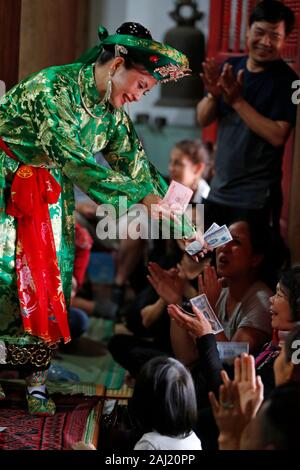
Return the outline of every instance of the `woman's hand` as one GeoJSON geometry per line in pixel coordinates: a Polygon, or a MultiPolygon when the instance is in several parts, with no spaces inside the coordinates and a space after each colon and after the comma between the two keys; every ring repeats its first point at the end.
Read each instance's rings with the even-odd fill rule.
{"type": "Polygon", "coordinates": [[[173,269],[169,272],[163,269],[156,263],[150,262],[148,265],[149,273],[151,273],[147,277],[152,286],[156,291],[157,293],[166,304],[181,303],[183,294],[184,286],[184,281],[179,278],[177,271],[173,269]]]}
{"type": "Polygon", "coordinates": [[[195,255],[189,255],[193,260],[197,262],[201,261],[204,256],[210,251],[212,251],[212,249],[205,241],[203,237],[203,234],[199,229],[192,238],[184,240],[185,248],[192,243],[196,241],[200,243],[201,247],[201,251],[200,251],[195,255]]]}
{"type": "Polygon", "coordinates": [[[250,415],[251,419],[254,418],[263,400],[263,394],[264,388],[260,376],[256,376],[255,363],[254,356],[242,353],[241,358],[236,358],[234,364],[234,381],[237,385],[240,399],[240,404],[242,412],[250,415]]]}
{"type": "Polygon", "coordinates": [[[162,219],[167,221],[171,221],[171,220],[180,224],[180,220],[178,219],[174,210],[168,205],[163,203],[163,199],[156,195],[152,194],[147,194],[142,201],[146,208],[150,217],[157,220],[162,219]]]}
{"type": "Polygon", "coordinates": [[[206,294],[209,302],[213,310],[215,310],[216,305],[220,295],[222,287],[222,279],[218,279],[217,274],[215,268],[206,263],[204,268],[203,273],[199,275],[198,280],[198,286],[200,294],[206,294]]]}
{"type": "Polygon", "coordinates": [[[193,306],[193,312],[197,316],[193,317],[187,314],[183,313],[179,307],[175,305],[168,305],[168,312],[170,317],[176,321],[177,325],[186,330],[194,339],[198,337],[204,336],[204,335],[212,333],[212,328],[209,322],[201,312],[197,308],[193,306]]]}
{"type": "Polygon", "coordinates": [[[260,376],[256,377],[254,357],[243,353],[241,359],[236,357],[235,362],[234,381],[231,381],[225,371],[221,372],[222,379],[225,384],[220,387],[219,402],[216,398],[213,392],[209,392],[209,397],[217,424],[220,432],[219,441],[220,449],[238,449],[240,437],[244,429],[255,416],[263,400],[263,386],[260,376]]]}
{"type": "Polygon", "coordinates": [[[149,215],[151,216],[156,213],[157,207],[162,201],[162,200],[159,196],[152,194],[148,194],[143,198],[142,202],[145,206],[147,210],[149,215]]]}
{"type": "Polygon", "coordinates": [[[212,408],[215,420],[219,430],[219,436],[218,440],[219,446],[219,450],[239,450],[241,434],[250,420],[242,412],[240,404],[240,398],[237,386],[238,385],[229,379],[225,371],[222,371],[221,374],[224,384],[220,386],[219,393],[219,401],[213,392],[209,392],[209,398],[212,408]]]}

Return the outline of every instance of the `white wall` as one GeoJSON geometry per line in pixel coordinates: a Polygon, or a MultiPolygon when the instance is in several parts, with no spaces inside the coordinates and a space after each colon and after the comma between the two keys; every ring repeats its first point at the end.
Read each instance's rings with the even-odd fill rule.
{"type": "MultiPolygon", "coordinates": [[[[121,24],[126,21],[133,21],[141,23],[150,30],[154,39],[162,41],[166,31],[176,24],[169,16],[169,12],[174,10],[175,4],[175,0],[91,0],[90,25],[90,45],[94,45],[97,40],[97,26],[101,23],[108,29],[109,33],[113,33],[117,28],[121,24]]],[[[166,117],[169,124],[189,126],[195,125],[195,109],[191,108],[179,108],[155,106],[160,94],[159,86],[156,86],[153,90],[138,103],[131,104],[129,112],[133,120],[137,113],[146,113],[150,115],[152,120],[155,117],[166,117]]],[[[198,9],[205,13],[204,18],[196,24],[198,28],[202,30],[207,38],[208,24],[209,0],[196,0],[198,5],[198,9]]]]}

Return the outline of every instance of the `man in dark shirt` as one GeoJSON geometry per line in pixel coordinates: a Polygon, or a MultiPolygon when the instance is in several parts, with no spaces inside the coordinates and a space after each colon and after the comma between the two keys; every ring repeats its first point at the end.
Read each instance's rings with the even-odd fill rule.
{"type": "Polygon", "coordinates": [[[205,205],[205,225],[209,226],[213,221],[221,224],[225,223],[229,224],[236,219],[246,219],[254,217],[271,224],[278,229],[282,201],[281,188],[281,170],[284,147],[296,119],[296,106],[292,101],[292,83],[298,78],[294,71],[280,58],[287,37],[293,29],[295,18],[293,12],[278,0],[264,0],[256,6],[250,17],[247,35],[248,56],[231,58],[224,64],[221,70],[213,59],[208,59],[204,64],[203,80],[208,94],[198,103],[197,116],[202,128],[218,119],[218,135],[215,162],[215,176],[211,183],[211,191],[205,205]]]}

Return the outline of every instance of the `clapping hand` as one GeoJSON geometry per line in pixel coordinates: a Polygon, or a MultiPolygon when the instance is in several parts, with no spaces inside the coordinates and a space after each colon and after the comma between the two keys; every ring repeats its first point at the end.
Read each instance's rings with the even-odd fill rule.
{"type": "Polygon", "coordinates": [[[168,312],[171,318],[176,321],[177,325],[186,330],[193,338],[193,339],[212,333],[212,327],[207,319],[197,308],[193,306],[193,311],[196,316],[194,317],[184,313],[178,306],[174,305],[168,305],[168,312]]]}
{"type": "Polygon", "coordinates": [[[176,269],[174,269],[167,271],[163,269],[156,263],[150,262],[148,265],[150,275],[147,276],[147,278],[157,293],[163,300],[167,304],[172,304],[181,303],[183,294],[184,286],[185,282],[179,277],[176,269]]]}
{"type": "Polygon", "coordinates": [[[204,267],[203,273],[199,275],[198,280],[198,286],[200,295],[205,293],[211,306],[215,310],[216,305],[220,295],[222,287],[222,279],[218,279],[218,277],[215,268],[207,264],[204,267]]]}
{"type": "Polygon", "coordinates": [[[220,96],[222,92],[222,90],[219,84],[220,74],[220,68],[214,58],[209,58],[202,63],[203,71],[200,75],[203,81],[206,91],[210,93],[216,98],[220,96]]]}
{"type": "Polygon", "coordinates": [[[220,431],[219,440],[220,449],[238,449],[241,435],[244,429],[255,416],[263,400],[263,385],[259,376],[256,377],[255,370],[255,364],[253,356],[243,354],[241,358],[235,358],[235,374],[234,381],[230,380],[225,371],[220,372],[224,383],[220,388],[219,397],[219,402],[216,398],[213,392],[208,393],[216,422],[220,431]]]}
{"type": "Polygon", "coordinates": [[[225,63],[221,76],[218,83],[222,91],[223,97],[225,102],[232,106],[242,97],[241,91],[242,93],[243,74],[243,70],[239,70],[237,77],[234,75],[231,64],[225,63]]]}

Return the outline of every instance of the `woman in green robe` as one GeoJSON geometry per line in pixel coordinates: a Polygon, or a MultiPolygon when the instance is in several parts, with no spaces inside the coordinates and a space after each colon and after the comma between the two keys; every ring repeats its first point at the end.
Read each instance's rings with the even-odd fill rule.
{"type": "Polygon", "coordinates": [[[157,83],[180,78],[188,74],[188,62],[185,56],[173,48],[154,41],[148,30],[136,23],[125,23],[110,37],[103,27],[99,28],[100,45],[84,55],[78,63],[47,68],[26,78],[0,99],[0,366],[22,368],[27,384],[27,398],[30,414],[54,415],[55,406],[45,389],[47,371],[58,341],[62,338],[65,342],[70,339],[66,321],[73,269],[74,245],[73,239],[74,227],[73,214],[74,208],[73,185],[77,186],[99,204],[111,204],[120,212],[126,211],[126,207],[119,206],[120,196],[127,196],[128,206],[141,201],[148,207],[160,201],[166,190],[166,184],[147,158],[129,117],[123,109],[123,104],[138,100],[157,83]],[[100,165],[95,162],[94,155],[101,150],[110,167],[100,165]]]}

